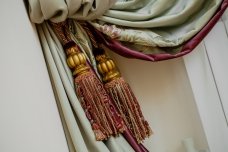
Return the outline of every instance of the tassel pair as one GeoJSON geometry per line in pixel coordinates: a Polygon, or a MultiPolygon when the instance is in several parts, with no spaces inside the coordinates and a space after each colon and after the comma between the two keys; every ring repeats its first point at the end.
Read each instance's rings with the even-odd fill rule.
{"type": "Polygon", "coordinates": [[[97,44],[95,39],[91,31],[87,26],[83,26],[88,33],[92,41],[94,48],[94,52],[97,63],[99,73],[102,75],[103,81],[105,85],[102,84],[94,72],[89,65],[84,54],[76,44],[71,39],[69,28],[66,21],[59,23],[51,23],[57,35],[62,43],[67,56],[67,62],[68,66],[72,69],[74,78],[75,78],[76,92],[79,99],[87,117],[91,124],[93,130],[95,134],[96,140],[103,140],[107,139],[110,135],[117,135],[122,132],[126,129],[124,123],[125,123],[138,142],[139,143],[151,134],[152,132],[147,122],[144,118],[137,100],[128,84],[124,80],[121,76],[115,65],[113,61],[106,56],[104,50],[97,44]],[[110,98],[111,97],[114,102],[114,105],[110,98]]]}
{"type": "Polygon", "coordinates": [[[138,142],[139,143],[147,137],[149,137],[152,133],[152,131],[148,123],[144,118],[139,104],[128,83],[121,76],[119,71],[112,59],[108,58],[105,53],[104,49],[102,48],[102,44],[101,39],[98,43],[95,39],[95,34],[97,39],[99,37],[97,34],[95,29],[86,23],[82,23],[84,28],[87,32],[90,38],[94,48],[93,50],[97,64],[98,72],[102,75],[102,79],[105,84],[105,88],[110,96],[114,102],[114,103],[122,117],[126,125],[130,130],[138,142]]]}
{"type": "Polygon", "coordinates": [[[76,91],[78,97],[85,112],[86,116],[90,122],[95,135],[96,140],[106,140],[109,136],[114,135],[114,136],[124,131],[125,128],[124,123],[120,115],[115,108],[110,99],[103,85],[89,65],[84,54],[76,44],[71,39],[69,28],[66,21],[59,23],[51,23],[51,24],[60,40],[66,53],[67,57],[67,64],[72,70],[75,81],[76,91]]]}

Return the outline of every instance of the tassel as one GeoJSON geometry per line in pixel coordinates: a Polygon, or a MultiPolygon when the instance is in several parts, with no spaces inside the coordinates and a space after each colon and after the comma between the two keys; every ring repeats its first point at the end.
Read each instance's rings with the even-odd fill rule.
{"type": "Polygon", "coordinates": [[[98,63],[98,70],[99,72],[102,76],[105,83],[105,87],[107,91],[115,103],[115,105],[119,111],[125,123],[139,143],[147,137],[149,137],[152,133],[148,123],[144,118],[139,104],[128,83],[121,77],[119,72],[116,67],[112,59],[106,58],[108,57],[104,54],[100,55],[96,55],[96,59],[98,63]]]}
{"type": "MultiPolygon", "coordinates": [[[[114,102],[125,123],[130,130],[133,135],[136,139],[138,143],[139,143],[147,137],[149,137],[152,133],[152,131],[147,121],[145,120],[143,115],[139,104],[128,83],[121,76],[113,60],[107,57],[104,50],[102,47],[101,39],[98,44],[97,42],[94,35],[99,35],[95,29],[91,30],[92,27],[88,24],[84,22],[85,23],[81,23],[89,36],[93,45],[94,49],[93,51],[96,59],[98,71],[102,75],[102,79],[105,84],[105,88],[110,96],[114,102]]],[[[99,39],[99,36],[96,36],[97,39],[99,39]]]]}
{"type": "Polygon", "coordinates": [[[103,140],[107,139],[110,135],[117,135],[123,132],[125,128],[124,123],[121,117],[117,112],[102,84],[94,72],[87,63],[86,58],[84,54],[76,44],[71,40],[68,27],[64,21],[60,23],[51,23],[56,33],[59,37],[62,43],[67,56],[67,62],[68,66],[72,69],[74,78],[75,78],[76,93],[84,110],[87,117],[90,122],[95,135],[96,140],[103,140]]]}

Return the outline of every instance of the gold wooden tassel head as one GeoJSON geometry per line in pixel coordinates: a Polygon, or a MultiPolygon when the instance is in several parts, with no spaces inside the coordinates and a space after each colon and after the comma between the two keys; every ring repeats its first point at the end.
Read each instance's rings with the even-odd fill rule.
{"type": "Polygon", "coordinates": [[[82,74],[86,72],[88,72],[89,68],[90,67],[86,66],[86,58],[84,54],[80,52],[79,51],[78,47],[76,46],[72,46],[74,47],[71,47],[67,49],[66,48],[66,53],[68,57],[67,58],[67,63],[70,68],[73,69],[73,74],[74,76],[82,74]]]}
{"type": "Polygon", "coordinates": [[[104,82],[108,82],[116,78],[120,77],[120,73],[117,69],[115,64],[113,60],[109,58],[104,54],[96,56],[96,59],[98,63],[97,65],[99,73],[102,75],[103,79],[104,82]]]}

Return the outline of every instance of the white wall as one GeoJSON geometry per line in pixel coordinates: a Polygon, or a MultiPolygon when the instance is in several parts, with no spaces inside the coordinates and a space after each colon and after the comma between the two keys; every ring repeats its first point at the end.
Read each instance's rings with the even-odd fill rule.
{"type": "Polygon", "coordinates": [[[0,27],[0,76],[0,152],[67,152],[68,150],[64,134],[53,94],[46,67],[39,41],[36,35],[34,26],[30,23],[24,6],[23,1],[15,1],[1,0],[0,5],[0,16],[1,20],[0,27]]]}
{"type": "Polygon", "coordinates": [[[228,96],[227,92],[228,86],[228,78],[227,80],[228,72],[227,67],[228,63],[227,58],[228,54],[227,50],[228,50],[227,16],[228,11],[223,17],[223,19],[219,21],[213,29],[208,35],[205,39],[203,43],[201,43],[195,51],[188,55],[184,57],[185,64],[188,74],[191,85],[200,115],[206,136],[211,152],[228,152],[228,120],[227,122],[228,114],[228,96]]]}
{"type": "Polygon", "coordinates": [[[132,59],[127,59],[113,53],[111,53],[118,65],[124,78],[129,82],[139,101],[144,113],[152,128],[155,134],[145,141],[145,145],[150,151],[159,152],[184,152],[185,150],[183,146],[181,141],[186,138],[191,137],[195,140],[197,149],[207,149],[208,147],[194,100],[191,88],[182,58],[166,61],[155,63],[143,61],[132,59]]]}

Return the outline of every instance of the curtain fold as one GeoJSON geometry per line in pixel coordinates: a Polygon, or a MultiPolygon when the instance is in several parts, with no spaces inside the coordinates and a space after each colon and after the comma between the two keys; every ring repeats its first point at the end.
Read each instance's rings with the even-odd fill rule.
{"type": "Polygon", "coordinates": [[[46,61],[50,74],[51,79],[56,97],[60,113],[62,119],[66,137],[68,142],[69,148],[70,151],[85,152],[89,151],[94,152],[129,152],[134,151],[125,139],[121,135],[118,137],[112,137],[108,139],[105,143],[100,141],[96,141],[92,130],[90,125],[80,104],[75,93],[74,88],[72,75],[66,63],[66,59],[63,48],[61,47],[60,43],[52,30],[46,22],[36,26],[39,34],[46,61]]]}
{"type": "MultiPolygon", "coordinates": [[[[74,19],[72,26],[72,37],[86,54],[89,61],[96,71],[96,63],[91,50],[92,46],[88,36],[81,26],[76,22],[79,20],[86,20],[95,28],[100,32],[99,37],[102,38],[107,48],[120,54],[126,57],[135,58],[152,61],[156,61],[174,58],[184,55],[192,51],[195,47],[206,35],[219,19],[228,6],[228,0],[134,0],[75,0],[28,0],[28,12],[32,22],[37,23],[37,29],[40,39],[52,83],[64,129],[70,152],[132,152],[137,149],[133,149],[123,136],[113,137],[104,142],[96,141],[94,134],[77,97],[75,93],[74,83],[71,71],[67,66],[65,54],[61,44],[52,29],[46,21],[47,20],[54,22],[61,22],[69,18],[74,19]]],[[[144,146],[136,144],[138,151],[147,151],[144,146]]],[[[132,138],[129,134],[124,136],[130,138],[132,138]]]]}
{"type": "Polygon", "coordinates": [[[45,20],[49,20],[53,22],[61,22],[67,19],[67,18],[71,18],[79,20],[90,20],[95,19],[101,16],[114,4],[115,0],[28,0],[29,14],[30,17],[32,22],[37,23],[41,23],[45,20]]]}
{"type": "MultiPolygon", "coordinates": [[[[129,6],[125,8],[125,10],[122,9],[118,10],[117,8],[111,9],[96,21],[91,22],[92,25],[112,39],[116,40],[121,41],[122,45],[134,50],[137,50],[145,54],[155,54],[169,52],[167,53],[173,54],[179,52],[180,48],[176,48],[192,38],[195,35],[207,24],[221,5],[222,0],[156,0],[144,0],[141,2],[135,1],[129,6]],[[141,7],[133,9],[129,9],[134,6],[140,5],[141,7]]],[[[129,4],[126,2],[121,2],[123,6],[129,4]]]]}
{"type": "Polygon", "coordinates": [[[42,0],[30,0],[29,3],[30,17],[34,23],[40,23],[45,20],[50,20],[56,22],[62,21],[67,18],[73,18],[77,20],[92,20],[90,23],[109,38],[120,42],[122,47],[119,51],[115,51],[123,53],[133,56],[122,48],[125,47],[135,52],[141,52],[138,54],[144,54],[148,56],[158,56],[162,55],[164,60],[172,57],[165,58],[163,54],[169,54],[172,56],[180,56],[185,44],[189,41],[206,26],[216,13],[222,14],[227,7],[228,0],[148,0],[117,0],[115,3],[115,0],[91,0],[83,1],[73,0],[63,1],[65,0],[51,1],[47,2],[42,0]]]}
{"type": "MultiPolygon", "coordinates": [[[[151,61],[157,61],[166,60],[174,58],[180,57],[189,53],[194,50],[194,49],[203,39],[210,31],[219,20],[227,8],[228,6],[228,0],[223,0],[216,11],[210,19],[209,17],[205,25],[201,28],[200,28],[198,32],[185,42],[179,45],[171,47],[152,47],[144,45],[139,45],[135,43],[123,43],[120,41],[113,39],[109,38],[105,38],[104,41],[109,49],[123,56],[130,58],[134,58],[151,61]]],[[[103,37],[105,36],[100,36],[103,37]]]]}

